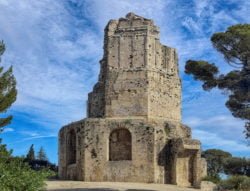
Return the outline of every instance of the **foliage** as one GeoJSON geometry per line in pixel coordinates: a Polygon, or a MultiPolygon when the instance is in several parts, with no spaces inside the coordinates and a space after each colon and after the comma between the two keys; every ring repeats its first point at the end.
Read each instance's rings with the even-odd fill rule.
{"type": "MultiPolygon", "coordinates": [[[[27,163],[25,163],[23,158],[17,157],[12,157],[12,151],[7,151],[6,145],[2,144],[0,138],[0,191],[35,191],[44,190],[44,182],[45,178],[51,174],[51,172],[45,169],[41,171],[37,172],[31,169],[27,163]]],[[[3,67],[0,67],[0,113],[5,112],[12,104],[16,99],[17,92],[16,87],[16,82],[13,74],[12,73],[12,66],[7,71],[3,72],[3,67]]],[[[5,118],[0,118],[0,134],[3,129],[3,127],[11,122],[12,116],[9,116],[5,118]]],[[[0,57],[4,53],[5,49],[5,45],[0,41],[0,57]]]]}
{"type": "Polygon", "coordinates": [[[26,160],[29,161],[35,160],[35,155],[34,146],[33,143],[30,147],[30,148],[26,156],[26,160]]]}
{"type": "Polygon", "coordinates": [[[45,186],[44,182],[45,178],[53,174],[49,171],[45,169],[41,171],[38,172],[31,169],[27,163],[24,163],[23,158],[15,157],[11,157],[11,151],[6,150],[6,145],[0,144],[0,190],[3,191],[35,191],[44,190],[44,186],[45,186]]]}
{"type": "Polygon", "coordinates": [[[221,181],[221,179],[219,175],[215,175],[217,176],[207,176],[201,179],[204,181],[209,181],[214,183],[217,184],[221,181]]]}
{"type": "MultiPolygon", "coordinates": [[[[12,72],[12,67],[11,67],[6,71],[4,71],[3,67],[0,67],[0,113],[6,112],[7,110],[12,104],[16,99],[17,94],[16,85],[16,81],[14,76],[12,72]]],[[[11,122],[12,116],[7,116],[9,117],[0,118],[0,131],[2,131],[4,126],[8,125],[11,122]]],[[[0,57],[2,56],[5,50],[5,46],[3,42],[4,41],[0,41],[0,57]]],[[[1,62],[1,58],[0,60],[1,62]]]]}
{"type": "Polygon", "coordinates": [[[37,154],[37,157],[35,157],[34,145],[32,144],[25,158],[24,157],[24,162],[27,162],[31,169],[38,171],[44,169],[48,169],[54,172],[57,172],[58,168],[56,165],[51,163],[48,159],[44,149],[43,148],[43,147],[40,148],[37,154]]]}
{"type": "Polygon", "coordinates": [[[200,80],[204,82],[203,87],[204,90],[209,90],[217,85],[217,83],[215,77],[215,76],[218,72],[218,68],[213,64],[209,64],[208,62],[202,61],[198,61],[188,60],[186,63],[185,69],[185,73],[189,74],[193,74],[195,80],[200,80]]]}
{"type": "Polygon", "coordinates": [[[227,159],[224,164],[224,172],[229,175],[243,175],[250,176],[250,159],[236,157],[232,157],[227,159]]]}
{"type": "Polygon", "coordinates": [[[188,74],[192,74],[195,80],[199,80],[203,82],[203,90],[209,90],[216,87],[222,90],[227,92],[229,94],[229,98],[226,104],[227,107],[231,112],[234,117],[240,118],[246,121],[245,128],[246,138],[250,138],[250,24],[240,24],[229,27],[226,32],[215,33],[211,38],[212,43],[216,50],[223,54],[224,58],[229,64],[237,67],[235,69],[224,75],[224,74],[219,75],[219,71],[218,67],[210,63],[205,61],[201,61],[189,60],[186,62],[185,71],[188,74]]]}
{"type": "Polygon", "coordinates": [[[232,156],[229,152],[221,151],[223,150],[213,149],[209,149],[207,150],[202,152],[202,157],[206,158],[207,164],[208,176],[212,177],[216,179],[219,177],[219,173],[222,173],[224,170],[224,166],[226,159],[232,157],[232,156]]]}
{"type": "Polygon", "coordinates": [[[242,66],[245,68],[250,66],[247,66],[247,65],[249,61],[250,39],[250,24],[240,24],[229,27],[226,32],[221,32],[213,34],[211,38],[213,45],[217,50],[223,54],[225,59],[230,63],[236,65],[242,66]]]}
{"type": "Polygon", "coordinates": [[[57,172],[58,168],[56,165],[51,163],[47,160],[42,160],[34,159],[36,160],[27,161],[27,159],[23,160],[26,161],[29,165],[31,168],[32,169],[38,171],[44,169],[48,169],[52,171],[57,172]]]}
{"type": "Polygon", "coordinates": [[[250,185],[250,178],[246,176],[232,176],[227,179],[220,182],[218,186],[218,190],[221,191],[226,191],[230,190],[235,191],[249,191],[250,185]]]}
{"type": "Polygon", "coordinates": [[[47,161],[48,161],[47,155],[46,154],[43,148],[42,146],[38,152],[37,157],[38,160],[47,161]]]}
{"type": "Polygon", "coordinates": [[[216,149],[210,149],[202,152],[202,157],[206,157],[208,172],[208,176],[204,177],[203,180],[206,181],[210,181],[218,185],[218,190],[221,191],[237,190],[238,191],[245,191],[249,190],[250,186],[250,159],[237,157],[232,157],[232,155],[228,152],[216,149]],[[223,173],[229,175],[229,177],[225,180],[221,180],[220,175],[218,174],[223,173]]]}

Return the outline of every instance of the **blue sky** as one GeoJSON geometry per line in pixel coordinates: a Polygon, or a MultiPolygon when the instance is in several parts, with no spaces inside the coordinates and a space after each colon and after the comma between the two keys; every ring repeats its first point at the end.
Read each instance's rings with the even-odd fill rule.
{"type": "Polygon", "coordinates": [[[36,151],[43,146],[52,162],[57,162],[57,133],[61,126],[73,121],[86,117],[86,109],[87,93],[91,91],[97,79],[99,71],[99,61],[102,57],[103,51],[103,29],[109,20],[124,17],[129,11],[154,20],[161,30],[161,42],[177,49],[179,56],[180,75],[182,79],[183,91],[183,104],[182,108],[183,122],[192,127],[193,137],[201,140],[204,149],[215,148],[226,150],[238,156],[250,156],[250,150],[244,138],[243,131],[244,122],[231,116],[224,104],[227,97],[217,90],[206,92],[202,90],[200,82],[194,81],[191,77],[184,74],[184,64],[187,59],[203,59],[214,63],[220,67],[223,73],[233,69],[225,63],[222,56],[214,50],[210,42],[210,36],[215,32],[222,31],[231,25],[239,23],[250,23],[250,1],[246,0],[139,0],[45,0],[38,1],[29,0],[0,0],[0,39],[4,39],[7,49],[2,58],[1,64],[6,67],[13,65],[17,81],[18,95],[17,100],[8,112],[14,116],[13,121],[0,136],[7,145],[14,150],[14,155],[22,155],[26,153],[30,145],[34,143],[36,151]]]}

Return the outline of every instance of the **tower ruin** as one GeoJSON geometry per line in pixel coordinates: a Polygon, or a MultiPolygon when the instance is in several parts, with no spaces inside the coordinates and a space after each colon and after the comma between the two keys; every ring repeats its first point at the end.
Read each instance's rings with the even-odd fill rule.
{"type": "Polygon", "coordinates": [[[59,133],[59,178],[64,179],[69,179],[87,181],[109,181],[132,182],[163,183],[175,184],[183,186],[190,186],[199,187],[202,175],[205,174],[205,163],[200,154],[200,142],[191,138],[191,129],[181,123],[181,83],[178,70],[178,57],[175,49],[161,44],[159,38],[159,29],[152,20],[141,17],[130,12],[126,17],[118,20],[111,20],[105,28],[104,45],[104,56],[100,62],[101,68],[98,81],[88,97],[87,118],[62,127],[59,133]]]}

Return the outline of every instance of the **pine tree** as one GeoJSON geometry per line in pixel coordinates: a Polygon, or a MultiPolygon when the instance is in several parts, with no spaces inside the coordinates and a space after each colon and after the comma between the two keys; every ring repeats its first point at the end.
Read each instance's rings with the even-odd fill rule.
{"type": "MultiPolygon", "coordinates": [[[[31,169],[29,165],[23,161],[23,158],[17,157],[12,156],[12,150],[7,150],[7,145],[3,144],[0,138],[0,191],[14,190],[44,190],[44,182],[47,177],[50,176],[49,172],[45,172],[43,171],[37,172],[31,169]]],[[[6,72],[0,65],[0,113],[5,113],[12,104],[16,99],[17,92],[16,87],[16,81],[12,72],[12,66],[6,72]]],[[[0,134],[3,130],[3,127],[7,125],[11,122],[12,116],[9,116],[4,118],[0,118],[0,134]]],[[[0,41],[0,61],[3,54],[5,50],[5,46],[3,42],[4,41],[0,41]]],[[[29,152],[27,156],[31,159],[35,159],[34,150],[32,145],[29,152]]]]}
{"type": "Polygon", "coordinates": [[[223,55],[228,64],[234,66],[233,70],[225,74],[219,74],[219,68],[214,64],[210,63],[206,61],[199,60],[197,61],[193,60],[189,60],[186,62],[185,71],[188,74],[193,75],[195,80],[199,80],[203,82],[202,86],[204,90],[210,90],[216,87],[224,91],[228,94],[228,99],[226,103],[226,107],[230,110],[233,116],[245,120],[245,130],[246,138],[250,138],[250,24],[240,24],[229,27],[225,32],[221,32],[213,34],[211,38],[212,43],[215,49],[223,55]]]}
{"type": "Polygon", "coordinates": [[[26,158],[28,161],[32,161],[35,160],[35,154],[34,147],[33,143],[30,147],[30,148],[26,156],[26,158]]]}
{"type": "MultiPolygon", "coordinates": [[[[15,102],[17,94],[16,85],[16,81],[12,71],[12,67],[11,67],[6,71],[4,71],[4,68],[0,66],[0,113],[2,113],[6,112],[9,107],[15,102]]],[[[2,131],[4,126],[8,125],[11,121],[12,120],[12,116],[7,116],[9,117],[0,118],[0,132],[2,131]]],[[[4,41],[0,41],[0,60],[1,62],[1,57],[3,54],[5,50],[5,46],[3,42],[4,41]]]]}
{"type": "Polygon", "coordinates": [[[209,149],[207,150],[202,152],[202,157],[204,157],[206,159],[207,163],[207,171],[208,175],[215,178],[219,178],[219,173],[224,173],[224,166],[226,159],[231,158],[232,156],[232,154],[228,152],[222,150],[216,149],[209,149]]]}
{"type": "Polygon", "coordinates": [[[42,146],[38,152],[37,157],[38,160],[48,161],[48,159],[44,149],[43,148],[42,146]]]}

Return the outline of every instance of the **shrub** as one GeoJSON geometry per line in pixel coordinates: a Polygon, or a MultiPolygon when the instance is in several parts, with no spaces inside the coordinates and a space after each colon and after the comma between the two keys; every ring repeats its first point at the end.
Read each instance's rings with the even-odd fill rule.
{"type": "Polygon", "coordinates": [[[249,191],[250,189],[250,178],[246,176],[232,176],[230,177],[226,180],[221,181],[218,186],[218,190],[221,191],[231,190],[234,191],[249,191]]]}
{"type": "Polygon", "coordinates": [[[217,176],[207,176],[202,179],[204,181],[209,181],[214,183],[217,184],[221,181],[221,177],[220,179],[219,175],[215,175],[217,176]]]}
{"type": "Polygon", "coordinates": [[[54,172],[57,172],[58,171],[58,167],[54,164],[53,164],[46,160],[40,160],[36,159],[29,161],[26,159],[23,160],[28,163],[31,168],[32,169],[38,171],[44,169],[48,169],[54,172]]]}
{"type": "Polygon", "coordinates": [[[11,157],[11,152],[6,149],[6,145],[1,145],[0,143],[0,190],[3,191],[38,191],[45,190],[45,185],[44,180],[49,176],[51,176],[51,172],[45,169],[40,171],[36,171],[32,170],[28,164],[23,161],[23,158],[15,157],[11,157]]]}

